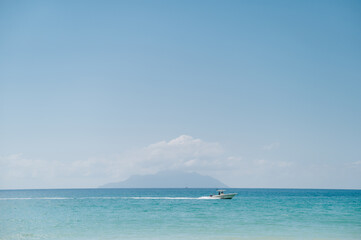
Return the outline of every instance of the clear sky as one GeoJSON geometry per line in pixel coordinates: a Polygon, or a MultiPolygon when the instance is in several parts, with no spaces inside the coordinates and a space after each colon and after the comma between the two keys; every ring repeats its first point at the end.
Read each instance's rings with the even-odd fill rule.
{"type": "Polygon", "coordinates": [[[361,188],[361,1],[351,1],[129,1],[1,1],[0,7],[0,188],[96,187],[105,183],[123,180],[134,174],[148,174],[163,170],[181,170],[213,176],[233,187],[361,188]]]}

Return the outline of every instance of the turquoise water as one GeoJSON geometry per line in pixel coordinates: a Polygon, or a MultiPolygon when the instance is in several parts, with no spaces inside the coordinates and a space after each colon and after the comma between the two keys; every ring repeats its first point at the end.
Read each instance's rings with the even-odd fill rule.
{"type": "Polygon", "coordinates": [[[215,189],[66,189],[62,190],[0,190],[0,240],[18,239],[155,239],[286,239],[361,239],[361,190],[302,190],[280,189],[229,189],[228,192],[238,192],[237,196],[231,200],[216,200],[199,198],[214,193],[215,189]]]}

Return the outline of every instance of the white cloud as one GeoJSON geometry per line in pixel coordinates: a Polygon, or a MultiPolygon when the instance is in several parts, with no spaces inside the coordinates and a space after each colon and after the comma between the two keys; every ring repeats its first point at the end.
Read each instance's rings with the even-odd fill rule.
{"type": "Polygon", "coordinates": [[[140,151],[140,153],[136,155],[134,160],[138,162],[140,168],[153,172],[162,170],[175,169],[191,170],[206,169],[212,169],[222,167],[223,154],[224,152],[219,143],[206,142],[186,135],[182,135],[168,142],[163,141],[150,145],[140,151]]]}
{"type": "Polygon", "coordinates": [[[135,151],[104,157],[94,157],[83,160],[67,161],[43,160],[28,158],[21,154],[16,154],[0,157],[1,170],[0,187],[13,188],[44,187],[95,187],[111,181],[123,180],[134,174],[149,174],[164,170],[178,170],[203,172],[212,172],[229,170],[235,167],[241,159],[232,157],[225,157],[224,151],[221,145],[215,142],[208,142],[186,135],[182,135],[169,141],[161,141],[135,151]]]}
{"type": "MultiPolygon", "coordinates": [[[[31,158],[22,154],[14,154],[0,157],[0,188],[59,188],[82,187],[96,187],[105,183],[123,180],[134,174],[150,174],[165,170],[181,170],[199,173],[212,176],[231,186],[238,187],[317,187],[348,186],[355,187],[359,186],[354,179],[360,179],[360,169],[355,166],[360,166],[360,161],[337,166],[318,163],[306,164],[299,162],[275,157],[271,159],[262,157],[262,149],[257,154],[258,158],[233,156],[226,152],[219,143],[206,141],[186,135],[182,135],[172,140],[153,143],[143,148],[115,155],[73,160],[56,160],[31,158]]],[[[269,144],[267,149],[272,149],[269,144]]],[[[279,145],[270,144],[274,147],[279,145]]]]}

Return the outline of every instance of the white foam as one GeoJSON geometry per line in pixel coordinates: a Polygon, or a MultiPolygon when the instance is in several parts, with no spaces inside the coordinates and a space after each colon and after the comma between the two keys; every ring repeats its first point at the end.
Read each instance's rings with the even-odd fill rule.
{"type": "Polygon", "coordinates": [[[80,199],[128,199],[145,200],[190,200],[201,199],[205,199],[207,198],[200,197],[196,198],[198,197],[132,197],[128,196],[130,197],[87,197],[77,198],[80,199]]]}
{"type": "Polygon", "coordinates": [[[77,197],[72,198],[68,197],[38,197],[28,198],[30,197],[24,198],[0,198],[0,200],[60,200],[79,199],[126,199],[145,200],[194,200],[215,199],[207,196],[202,196],[204,197],[77,197]]]}
{"type": "Polygon", "coordinates": [[[129,197],[129,199],[152,199],[150,200],[157,199],[172,200],[192,199],[196,199],[198,198],[182,197],[129,197]]]}
{"type": "Polygon", "coordinates": [[[199,197],[198,199],[201,199],[214,200],[218,198],[214,198],[207,196],[201,196],[203,197],[199,197]]]}

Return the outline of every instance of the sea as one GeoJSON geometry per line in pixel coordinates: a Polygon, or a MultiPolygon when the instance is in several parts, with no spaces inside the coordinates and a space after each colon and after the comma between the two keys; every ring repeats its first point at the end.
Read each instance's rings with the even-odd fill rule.
{"type": "Polygon", "coordinates": [[[361,240],[361,190],[270,189],[227,189],[228,193],[238,193],[232,200],[210,199],[209,194],[215,194],[215,189],[201,189],[186,188],[182,189],[71,189],[27,190],[0,190],[0,240],[26,239],[69,240],[85,240],[100,239],[104,240],[131,239],[175,239],[274,240],[311,239],[324,240],[328,239],[361,240]]]}

